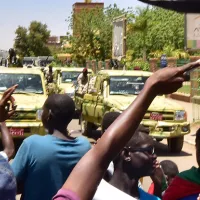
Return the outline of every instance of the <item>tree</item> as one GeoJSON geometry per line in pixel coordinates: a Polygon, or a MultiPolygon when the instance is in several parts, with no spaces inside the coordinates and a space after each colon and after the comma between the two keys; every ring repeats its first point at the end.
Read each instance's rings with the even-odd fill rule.
{"type": "MultiPolygon", "coordinates": [[[[135,32],[140,34],[140,44],[142,48],[143,60],[146,61],[147,47],[147,33],[150,27],[149,28],[148,21],[149,20],[148,15],[149,7],[147,6],[146,8],[142,8],[138,7],[136,11],[136,15],[132,15],[130,16],[135,18],[135,23],[130,23],[129,26],[129,31],[131,32],[135,32]]],[[[137,38],[138,40],[138,37],[137,38]]]]}
{"type": "Polygon", "coordinates": [[[113,5],[103,9],[97,8],[89,11],[85,10],[80,12],[79,14],[73,15],[69,18],[70,24],[70,28],[74,30],[73,35],[67,34],[67,41],[72,45],[71,49],[67,49],[67,52],[73,53],[73,60],[83,64],[88,59],[103,60],[112,58],[112,41],[113,19],[121,15],[127,14],[127,49],[129,53],[129,57],[132,57],[132,61],[137,58],[143,58],[144,62],[152,52],[159,51],[164,51],[172,49],[176,50],[179,49],[184,49],[184,15],[173,11],[166,10],[156,7],[146,7],[133,9],[129,8],[126,10],[118,8],[116,4],[113,5]]]}
{"type": "Polygon", "coordinates": [[[134,15],[133,19],[130,24],[130,28],[127,37],[127,41],[128,49],[134,50],[134,58],[142,57],[144,54],[144,50],[145,48],[148,55],[151,52],[158,51],[158,50],[162,51],[166,49],[184,49],[184,15],[176,12],[163,9],[156,7],[152,7],[148,8],[137,8],[134,15]]]}
{"type": "Polygon", "coordinates": [[[20,57],[31,56],[47,56],[51,54],[49,49],[46,44],[47,44],[47,41],[50,35],[50,31],[48,29],[46,24],[42,24],[41,22],[33,21],[30,24],[29,28],[27,30],[25,27],[19,26],[15,32],[16,36],[14,46],[15,50],[16,48],[17,53],[20,57]]]}
{"type": "Polygon", "coordinates": [[[17,51],[17,54],[21,56],[22,57],[23,57],[29,54],[28,51],[27,33],[28,32],[26,28],[21,26],[19,26],[15,32],[16,36],[15,40],[14,47],[17,51]]]}
{"type": "Polygon", "coordinates": [[[114,6],[110,6],[104,9],[98,8],[93,9],[88,12],[86,9],[77,14],[70,17],[69,21],[71,22],[69,27],[76,31],[74,31],[73,35],[68,35],[68,40],[72,46],[71,51],[73,55],[73,60],[78,61],[76,62],[82,63],[86,62],[86,59],[90,59],[101,60],[110,59],[112,50],[112,23],[114,18],[125,13],[125,10],[118,8],[116,4],[114,6]]]}

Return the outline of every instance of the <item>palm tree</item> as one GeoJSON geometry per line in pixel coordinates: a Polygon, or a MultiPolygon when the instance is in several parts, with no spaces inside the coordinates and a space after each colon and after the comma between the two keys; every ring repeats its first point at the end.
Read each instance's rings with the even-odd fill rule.
{"type": "Polygon", "coordinates": [[[140,7],[136,8],[136,14],[134,18],[134,23],[132,24],[130,24],[129,31],[134,33],[135,32],[140,32],[142,36],[143,55],[143,59],[145,62],[147,58],[146,54],[148,53],[146,53],[147,49],[146,47],[147,43],[146,45],[146,40],[147,32],[149,27],[148,26],[148,16],[149,6],[145,7],[147,8],[142,8],[140,7]]]}

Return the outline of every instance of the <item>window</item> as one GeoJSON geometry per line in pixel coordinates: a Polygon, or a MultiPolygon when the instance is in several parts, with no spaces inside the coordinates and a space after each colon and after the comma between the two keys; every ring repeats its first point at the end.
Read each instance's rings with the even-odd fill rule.
{"type": "Polygon", "coordinates": [[[44,93],[42,85],[41,76],[36,74],[21,74],[4,73],[0,74],[0,92],[3,92],[10,87],[16,84],[18,84],[18,86],[16,90],[15,89],[15,93],[31,93],[42,94],[44,93]]]}
{"type": "Polygon", "coordinates": [[[143,88],[145,83],[148,78],[149,77],[137,76],[113,76],[111,77],[110,78],[110,95],[122,94],[138,95],[141,91],[143,88]]]}
{"type": "Polygon", "coordinates": [[[62,72],[62,83],[70,83],[77,80],[78,77],[81,72],[62,72]]]}
{"type": "MultiPolygon", "coordinates": [[[[74,81],[77,81],[78,76],[82,73],[81,72],[75,71],[67,71],[69,72],[65,71],[67,72],[62,72],[62,83],[70,83],[74,81]]],[[[88,72],[88,74],[91,74],[91,72],[88,72]]]]}

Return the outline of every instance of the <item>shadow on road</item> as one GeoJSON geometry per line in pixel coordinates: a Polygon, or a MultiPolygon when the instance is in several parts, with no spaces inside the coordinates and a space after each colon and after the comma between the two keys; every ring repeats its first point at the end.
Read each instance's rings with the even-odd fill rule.
{"type": "MultiPolygon", "coordinates": [[[[157,155],[157,156],[172,157],[170,156],[177,157],[192,156],[192,154],[184,151],[183,150],[179,153],[173,153],[169,152],[167,144],[164,144],[159,142],[155,142],[155,152],[157,155]]],[[[95,140],[96,140],[101,137],[101,131],[99,130],[94,131],[92,132],[92,136],[91,138],[95,140]]],[[[80,132],[81,134],[81,131],[80,132]]]]}
{"type": "Polygon", "coordinates": [[[167,144],[159,143],[160,142],[155,142],[155,152],[157,155],[158,156],[162,156],[166,157],[170,156],[169,157],[173,156],[175,157],[186,156],[190,156],[193,154],[189,153],[185,152],[186,151],[182,151],[179,153],[173,153],[169,152],[167,144]]]}

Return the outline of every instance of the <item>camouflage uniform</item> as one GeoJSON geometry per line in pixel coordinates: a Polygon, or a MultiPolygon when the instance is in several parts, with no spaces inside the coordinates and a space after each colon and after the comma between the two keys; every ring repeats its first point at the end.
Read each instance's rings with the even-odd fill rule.
{"type": "Polygon", "coordinates": [[[82,91],[82,93],[85,93],[83,94],[88,93],[92,93],[94,91],[94,87],[96,79],[96,75],[95,77],[92,77],[89,81],[84,87],[82,91]]]}
{"type": "Polygon", "coordinates": [[[78,77],[77,80],[78,86],[78,90],[77,88],[78,93],[83,93],[83,91],[86,85],[87,87],[88,83],[88,76],[85,77],[82,72],[78,77]]]}

